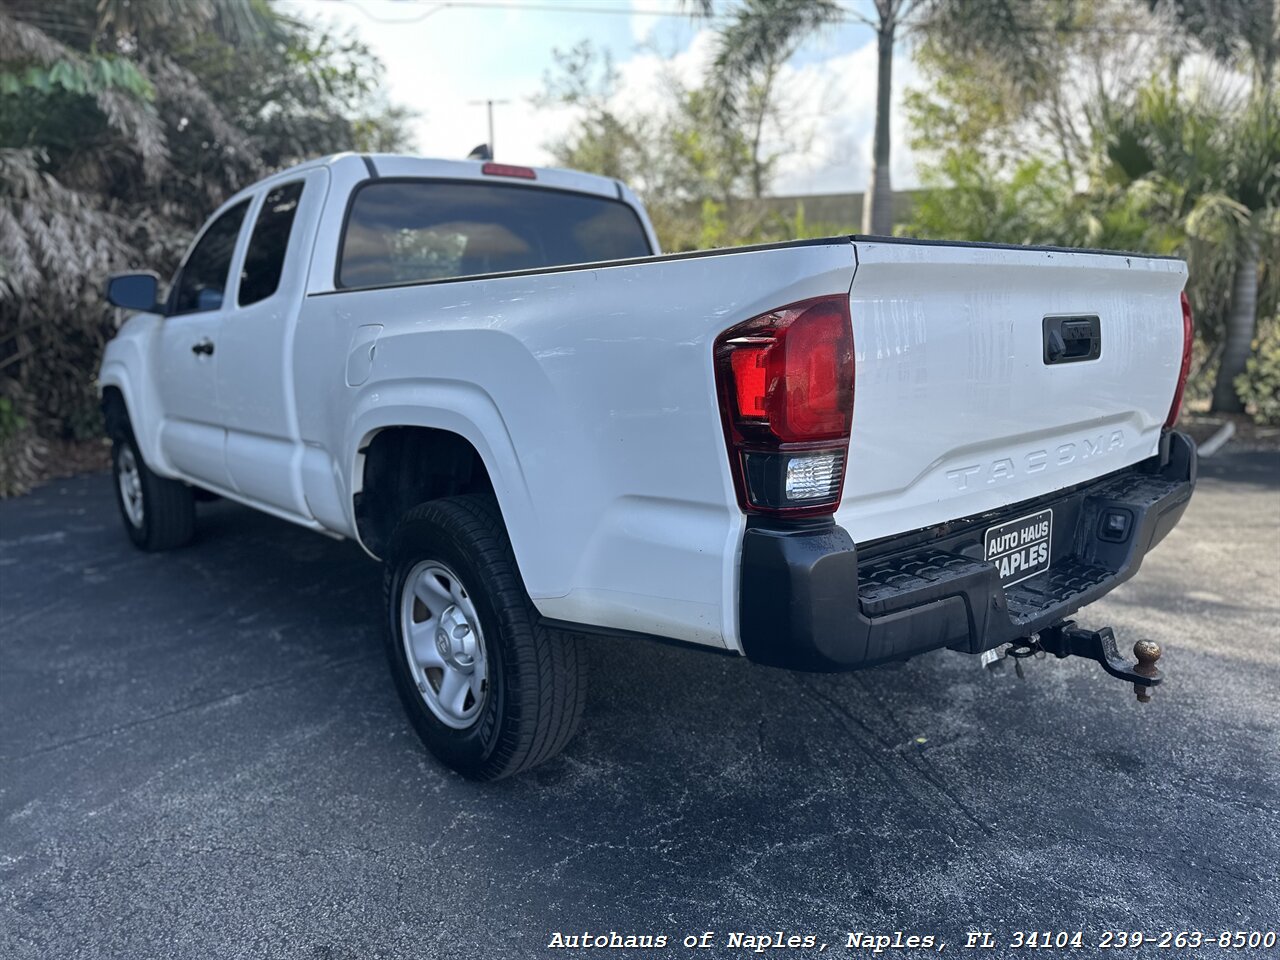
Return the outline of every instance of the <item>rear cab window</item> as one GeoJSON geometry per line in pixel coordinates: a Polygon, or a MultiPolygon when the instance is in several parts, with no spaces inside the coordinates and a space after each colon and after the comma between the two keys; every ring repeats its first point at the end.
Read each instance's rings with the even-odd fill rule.
{"type": "Polygon", "coordinates": [[[304,185],[303,181],[294,181],[271,189],[265,197],[250,238],[241,273],[238,295],[238,306],[245,307],[269,298],[278,290],[293,224],[304,185]]]}
{"type": "Polygon", "coordinates": [[[336,285],[346,289],[457,278],[648,256],[653,252],[636,211],[622,201],[567,191],[480,182],[413,179],[369,180],[357,188],[350,205],[339,252],[336,285]]]}

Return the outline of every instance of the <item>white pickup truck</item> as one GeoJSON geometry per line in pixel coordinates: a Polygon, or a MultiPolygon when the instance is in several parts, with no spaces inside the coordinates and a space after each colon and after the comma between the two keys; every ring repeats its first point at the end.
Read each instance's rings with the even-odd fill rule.
{"type": "Polygon", "coordinates": [[[218,209],[192,245],[163,300],[154,273],[112,277],[109,302],[135,311],[106,350],[99,377],[124,528],[141,549],[180,547],[194,537],[196,502],[211,492],[332,536],[353,538],[385,565],[387,646],[393,676],[415,729],[443,762],[480,780],[510,775],[556,755],[573,735],[584,705],[584,643],[591,634],[667,639],[799,670],[848,670],[944,648],[991,657],[1039,652],[1090,656],[1146,697],[1160,678],[1155,644],[1139,643],[1136,665],[1119,655],[1111,631],[1082,631],[1065,618],[1127,579],[1184,512],[1195,482],[1194,446],[1174,429],[1190,359],[1191,329],[1183,261],[1104,252],[847,237],[662,256],[643,207],[624,184],[580,172],[349,153],[302,164],[247,188],[218,209]]]}

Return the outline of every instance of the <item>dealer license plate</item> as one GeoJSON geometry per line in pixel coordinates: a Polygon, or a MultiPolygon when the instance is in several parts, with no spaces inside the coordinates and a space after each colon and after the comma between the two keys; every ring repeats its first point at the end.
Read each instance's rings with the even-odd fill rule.
{"type": "Polygon", "coordinates": [[[989,528],[985,533],[984,558],[996,564],[1003,585],[1007,587],[1049,570],[1053,512],[1049,509],[989,528]]]}

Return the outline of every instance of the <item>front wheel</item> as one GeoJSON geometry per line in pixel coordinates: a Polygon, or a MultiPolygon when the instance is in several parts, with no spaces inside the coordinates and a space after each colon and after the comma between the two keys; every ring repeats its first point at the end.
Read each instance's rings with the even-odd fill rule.
{"type": "Polygon", "coordinates": [[[430,751],[445,764],[473,779],[492,780],[516,774],[554,757],[567,745],[579,724],[585,700],[585,656],[579,639],[555,634],[543,627],[521,580],[501,517],[491,497],[459,496],[425,503],[406,513],[393,534],[385,576],[388,624],[387,653],[396,686],[413,726],[430,751]]]}
{"type": "Polygon", "coordinates": [[[160,477],[148,468],[131,433],[123,433],[113,438],[112,463],[116,497],[126,531],[134,544],[142,550],[156,551],[174,548],[190,542],[195,532],[195,508],[193,490],[181,482],[160,477]]]}

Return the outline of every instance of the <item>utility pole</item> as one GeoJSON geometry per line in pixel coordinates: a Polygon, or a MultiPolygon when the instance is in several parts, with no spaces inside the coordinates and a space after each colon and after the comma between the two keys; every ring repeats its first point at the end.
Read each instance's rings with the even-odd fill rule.
{"type": "Polygon", "coordinates": [[[493,109],[495,105],[502,105],[509,104],[510,100],[497,100],[490,99],[486,100],[474,100],[469,102],[469,105],[483,105],[487,107],[488,130],[488,145],[491,158],[496,156],[494,126],[494,118],[493,109]]]}

